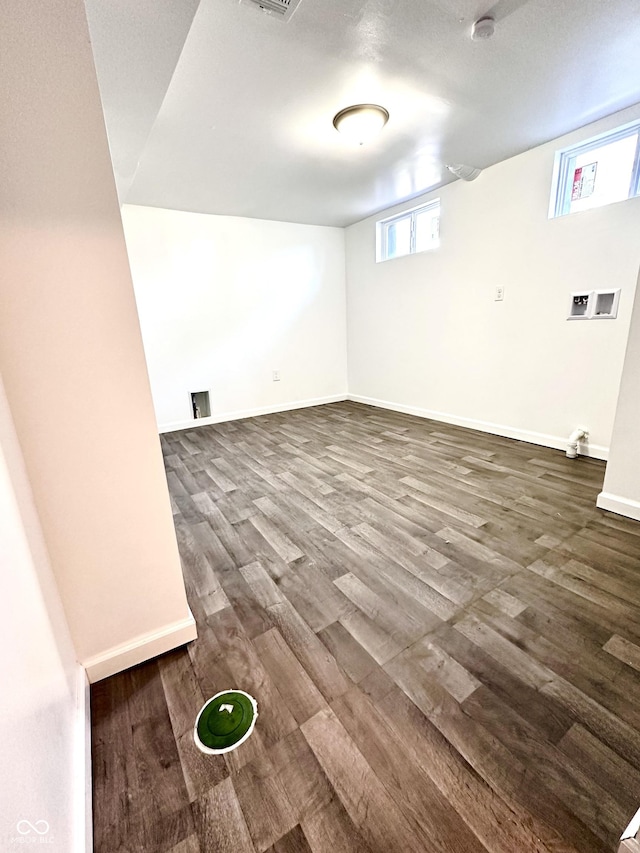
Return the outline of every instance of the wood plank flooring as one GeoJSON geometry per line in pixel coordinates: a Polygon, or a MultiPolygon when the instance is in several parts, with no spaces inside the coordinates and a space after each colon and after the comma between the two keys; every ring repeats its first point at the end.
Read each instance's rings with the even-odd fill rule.
{"type": "Polygon", "coordinates": [[[163,450],[189,602],[199,626],[199,639],[187,647],[92,686],[95,853],[406,853],[592,853],[616,850],[620,835],[640,804],[640,524],[595,509],[605,464],[582,458],[572,461],[556,451],[352,403],[340,403],[164,435],[163,450]],[[206,697],[234,686],[256,696],[260,714],[253,737],[226,757],[203,756],[192,743],[193,722],[206,697]]]}

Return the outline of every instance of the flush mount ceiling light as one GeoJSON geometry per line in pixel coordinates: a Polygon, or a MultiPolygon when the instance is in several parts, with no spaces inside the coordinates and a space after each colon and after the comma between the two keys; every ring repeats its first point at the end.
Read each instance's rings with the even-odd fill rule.
{"type": "Polygon", "coordinates": [[[471,34],[471,38],[474,40],[483,40],[491,38],[494,34],[495,30],[495,19],[489,16],[485,16],[475,21],[472,27],[471,34]]]}
{"type": "Polygon", "coordinates": [[[387,110],[379,105],[369,104],[358,104],[343,109],[336,114],[333,120],[334,127],[348,139],[361,145],[370,139],[382,129],[389,119],[389,114],[387,110]]]}
{"type": "Polygon", "coordinates": [[[467,181],[473,181],[480,175],[482,170],[478,168],[460,164],[453,164],[451,165],[446,165],[446,167],[452,174],[461,179],[467,181]]]}

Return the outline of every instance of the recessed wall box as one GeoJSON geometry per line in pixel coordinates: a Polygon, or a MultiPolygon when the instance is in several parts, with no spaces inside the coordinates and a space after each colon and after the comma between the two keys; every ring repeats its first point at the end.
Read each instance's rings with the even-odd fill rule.
{"type": "Polygon", "coordinates": [[[593,293],[591,292],[583,292],[579,293],[572,293],[571,297],[569,314],[567,319],[573,320],[578,319],[589,319],[589,313],[590,303],[593,293]]]}
{"type": "Polygon", "coordinates": [[[594,292],[592,300],[592,310],[591,317],[594,319],[614,319],[617,315],[618,306],[620,295],[620,288],[613,290],[600,290],[594,292]]]}
{"type": "Polygon", "coordinates": [[[202,391],[200,392],[192,392],[190,393],[193,418],[196,419],[207,417],[211,415],[210,408],[209,391],[202,391]]]}

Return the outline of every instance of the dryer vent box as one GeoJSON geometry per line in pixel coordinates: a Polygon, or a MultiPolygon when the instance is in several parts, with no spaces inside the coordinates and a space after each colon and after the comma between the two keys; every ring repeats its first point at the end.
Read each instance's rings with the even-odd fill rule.
{"type": "Polygon", "coordinates": [[[595,291],[593,295],[593,300],[592,319],[614,319],[617,315],[618,306],[620,295],[620,288],[613,290],[609,290],[595,291]]]}
{"type": "Polygon", "coordinates": [[[210,417],[211,412],[210,407],[209,391],[201,391],[199,392],[192,392],[190,393],[193,418],[196,419],[210,417]]]}

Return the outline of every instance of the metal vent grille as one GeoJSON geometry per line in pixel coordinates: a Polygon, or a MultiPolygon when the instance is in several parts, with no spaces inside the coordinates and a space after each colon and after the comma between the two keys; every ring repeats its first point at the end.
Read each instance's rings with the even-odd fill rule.
{"type": "Polygon", "coordinates": [[[291,17],[299,4],[300,0],[240,0],[241,3],[252,6],[283,21],[288,21],[291,17]]]}

